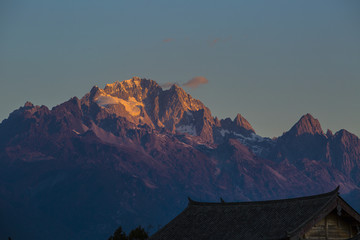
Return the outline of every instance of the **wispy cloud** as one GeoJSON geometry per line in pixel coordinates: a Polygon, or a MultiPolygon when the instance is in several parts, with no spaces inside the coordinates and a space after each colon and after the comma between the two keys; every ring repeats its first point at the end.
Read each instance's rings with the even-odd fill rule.
{"type": "Polygon", "coordinates": [[[233,38],[230,36],[226,38],[216,38],[210,41],[210,46],[214,46],[220,42],[227,42],[231,40],[233,38]]]}
{"type": "Polygon", "coordinates": [[[170,38],[163,39],[163,43],[164,41],[165,43],[174,41],[176,39],[171,38],[170,38]]]}
{"type": "Polygon", "coordinates": [[[213,46],[220,41],[220,38],[216,38],[214,39],[210,42],[210,46],[213,46]]]}
{"type": "Polygon", "coordinates": [[[196,76],[198,77],[195,77],[183,84],[183,86],[191,88],[196,88],[200,85],[209,83],[208,82],[208,81],[205,77],[201,76],[196,76]]]}

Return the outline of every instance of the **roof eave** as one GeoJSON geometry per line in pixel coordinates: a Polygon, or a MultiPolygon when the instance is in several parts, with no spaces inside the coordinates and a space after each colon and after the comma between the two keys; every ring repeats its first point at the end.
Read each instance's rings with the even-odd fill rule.
{"type": "Polygon", "coordinates": [[[337,204],[341,206],[341,210],[343,210],[357,221],[360,223],[360,214],[347,203],[342,197],[338,196],[337,203],[337,204]]]}
{"type": "Polygon", "coordinates": [[[327,193],[333,195],[326,204],[312,215],[311,217],[297,228],[290,232],[288,232],[288,239],[297,239],[298,237],[303,235],[309,230],[318,222],[325,217],[332,211],[337,207],[338,200],[337,202],[337,200],[339,196],[339,185],[336,189],[331,192],[327,193]]]}

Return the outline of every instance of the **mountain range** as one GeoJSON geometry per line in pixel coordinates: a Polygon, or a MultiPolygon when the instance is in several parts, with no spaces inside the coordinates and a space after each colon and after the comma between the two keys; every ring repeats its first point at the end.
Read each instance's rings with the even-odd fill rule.
{"type": "Polygon", "coordinates": [[[128,230],[140,224],[152,233],[177,215],[187,204],[187,197],[201,201],[219,201],[220,197],[226,201],[245,201],[287,198],[321,193],[332,190],[339,185],[341,194],[355,209],[360,210],[360,138],[345,130],[333,133],[329,130],[324,133],[318,120],[309,114],[302,116],[298,122],[281,136],[272,139],[259,136],[248,121],[239,113],[235,118],[217,119],[201,101],[195,99],[174,83],[169,89],[163,89],[156,81],[134,77],[128,80],[105,85],[103,89],[95,86],[80,99],[76,97],[50,109],[45,106],[35,106],[29,102],[11,113],[0,125],[0,238],[28,239],[106,239],[119,225],[128,230]]]}

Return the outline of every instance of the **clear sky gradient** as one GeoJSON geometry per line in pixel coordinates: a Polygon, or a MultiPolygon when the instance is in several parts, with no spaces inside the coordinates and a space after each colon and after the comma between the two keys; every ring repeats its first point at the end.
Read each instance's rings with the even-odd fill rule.
{"type": "Polygon", "coordinates": [[[104,87],[106,83],[128,79],[134,76],[153,79],[161,84],[168,82],[184,83],[197,76],[204,76],[209,82],[196,88],[184,88],[193,96],[210,108],[214,116],[235,118],[236,113],[241,113],[253,126],[259,135],[270,137],[278,136],[289,129],[303,114],[310,113],[321,122],[324,132],[328,128],[335,132],[343,128],[360,136],[360,1],[255,1],[212,1],[208,0],[176,1],[134,0],[128,1],[56,0],[2,0],[0,4],[0,121],[8,116],[10,112],[29,101],[37,105],[55,106],[74,96],[81,97],[90,90],[93,85],[104,87]]]}

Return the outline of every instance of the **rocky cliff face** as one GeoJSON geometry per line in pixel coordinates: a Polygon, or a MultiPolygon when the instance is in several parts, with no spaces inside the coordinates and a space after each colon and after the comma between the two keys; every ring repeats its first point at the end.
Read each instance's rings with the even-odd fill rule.
{"type": "Polygon", "coordinates": [[[0,237],[58,239],[106,239],[119,224],[128,229],[140,224],[156,226],[167,222],[186,206],[187,196],[204,201],[216,201],[221,197],[227,201],[256,200],[289,197],[320,193],[334,188],[338,185],[349,201],[356,204],[360,190],[360,139],[344,129],[334,134],[329,131],[324,134],[318,121],[309,114],[304,115],[290,130],[275,140],[258,136],[248,121],[239,114],[232,120],[214,118],[208,108],[200,101],[193,98],[177,85],[165,91],[154,81],[135,77],[129,80],[106,85],[104,89],[95,86],[81,100],[75,97],[51,109],[28,103],[13,112],[0,125],[0,237]],[[45,229],[38,233],[32,229],[45,229]]]}
{"type": "Polygon", "coordinates": [[[360,171],[359,173],[360,165],[360,139],[356,136],[345,130],[341,130],[333,136],[329,138],[328,147],[328,161],[336,168],[340,170],[353,179],[358,186],[360,182],[360,171]]]}
{"type": "Polygon", "coordinates": [[[309,114],[305,114],[288,132],[286,132],[276,140],[276,145],[273,150],[272,154],[274,154],[269,158],[274,158],[280,161],[286,159],[290,160],[292,162],[296,162],[305,158],[310,159],[314,159],[321,160],[325,161],[327,140],[327,136],[323,133],[322,129],[318,120],[314,118],[309,114]]]}
{"type": "Polygon", "coordinates": [[[307,115],[302,116],[300,120],[285,134],[288,135],[295,136],[308,135],[324,135],[324,134],[319,121],[312,116],[310,113],[306,114],[307,115]]]}

